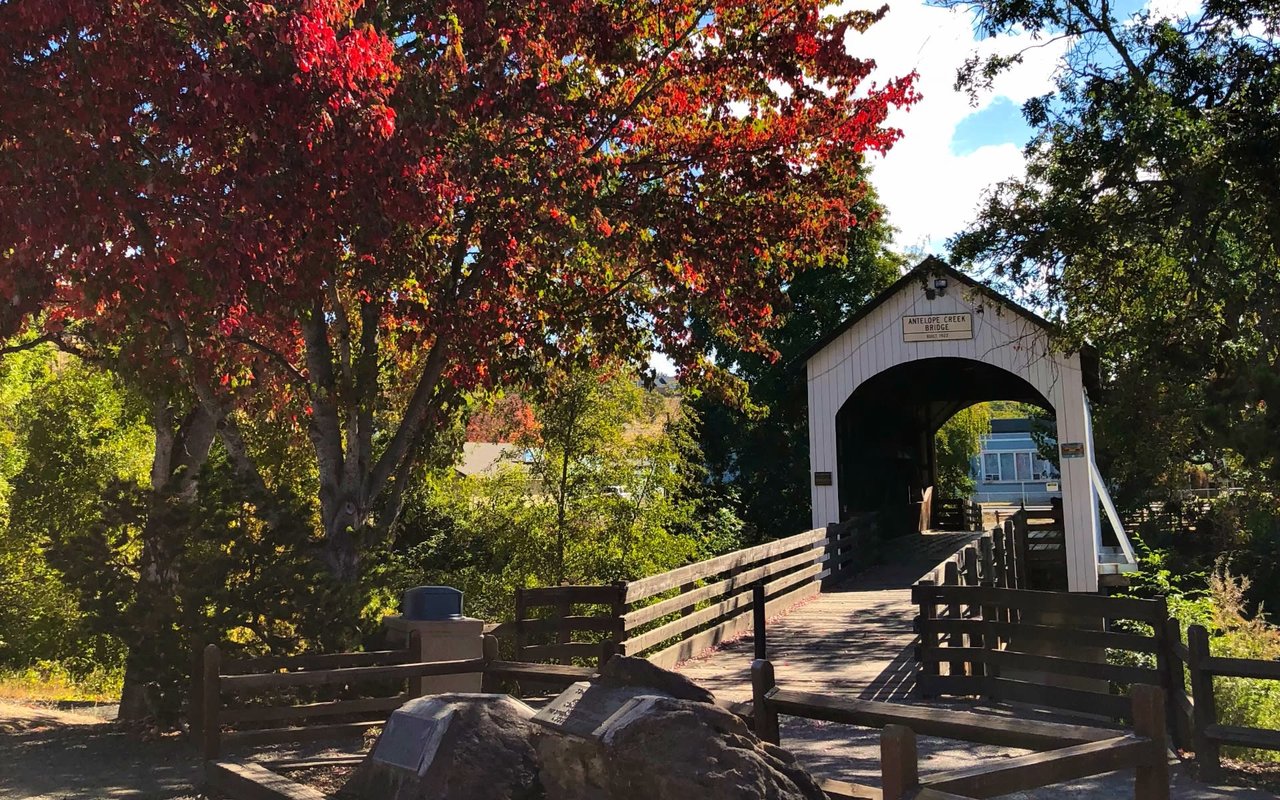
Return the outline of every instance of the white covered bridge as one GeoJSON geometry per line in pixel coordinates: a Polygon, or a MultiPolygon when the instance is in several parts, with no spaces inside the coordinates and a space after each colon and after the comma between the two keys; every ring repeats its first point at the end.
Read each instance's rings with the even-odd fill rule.
{"type": "Polygon", "coordinates": [[[803,356],[807,371],[811,473],[812,520],[815,528],[838,522],[860,512],[876,511],[887,524],[914,526],[922,504],[927,507],[937,475],[933,434],[956,412],[980,401],[1009,400],[1037,405],[1055,416],[1060,462],[1067,587],[1070,591],[1091,592],[1099,588],[1099,575],[1132,571],[1134,557],[1095,463],[1088,398],[1093,362],[1090,354],[1063,350],[1052,324],[931,256],[879,295],[803,356]],[[1103,518],[1109,518],[1118,541],[1108,548],[1103,546],[1103,518]]]}

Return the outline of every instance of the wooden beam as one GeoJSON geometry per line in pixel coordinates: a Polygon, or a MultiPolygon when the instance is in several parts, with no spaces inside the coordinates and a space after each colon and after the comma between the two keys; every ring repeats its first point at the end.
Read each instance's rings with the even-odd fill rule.
{"type": "Polygon", "coordinates": [[[205,763],[205,775],[207,783],[218,791],[238,800],[326,800],[326,796],[313,788],[297,783],[271,771],[262,765],[249,762],[211,761],[205,763]]]}
{"type": "Polygon", "coordinates": [[[378,679],[383,680],[473,673],[484,671],[485,665],[483,658],[451,661],[414,663],[384,666],[357,667],[289,673],[277,673],[225,676],[220,678],[221,692],[231,694],[238,694],[255,690],[301,686],[344,684],[378,679]]]}
{"type": "Polygon", "coordinates": [[[904,725],[921,735],[987,744],[1040,750],[1102,740],[1114,737],[1117,731],[1098,728],[1009,718],[989,715],[828,696],[796,691],[780,690],[771,696],[770,703],[779,713],[812,719],[877,728],[892,724],[904,725]]]}
{"type": "Polygon", "coordinates": [[[929,788],[973,798],[991,798],[1126,768],[1149,761],[1157,745],[1146,739],[1127,735],[1110,739],[1002,760],[995,766],[982,766],[930,775],[924,784],[929,788]]]}

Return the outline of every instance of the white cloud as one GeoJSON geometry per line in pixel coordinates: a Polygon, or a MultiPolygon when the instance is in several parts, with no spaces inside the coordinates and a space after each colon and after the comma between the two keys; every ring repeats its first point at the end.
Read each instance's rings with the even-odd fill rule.
{"type": "Polygon", "coordinates": [[[1201,0],[1149,0],[1142,9],[1157,18],[1176,19],[1197,16],[1202,12],[1203,8],[1201,0]]]}
{"type": "MultiPolygon", "coordinates": [[[[957,69],[975,50],[982,55],[1008,54],[1038,43],[1027,34],[975,41],[969,13],[927,6],[918,0],[904,0],[891,5],[887,16],[862,34],[851,33],[846,44],[853,55],[874,59],[878,65],[870,80],[884,81],[916,70],[922,99],[910,109],[893,113],[889,121],[905,133],[885,157],[874,157],[872,181],[889,211],[889,221],[899,229],[898,244],[938,251],[947,237],[959,231],[972,218],[984,189],[995,182],[1023,173],[1022,143],[984,146],[959,156],[952,151],[952,140],[959,122],[1003,97],[1020,106],[1025,100],[1051,90],[1053,72],[1067,44],[1060,41],[1025,52],[1024,62],[996,80],[992,91],[981,96],[977,107],[971,106],[967,94],[953,89],[957,69]]],[[[876,8],[878,1],[852,0],[837,8],[876,8]]]]}

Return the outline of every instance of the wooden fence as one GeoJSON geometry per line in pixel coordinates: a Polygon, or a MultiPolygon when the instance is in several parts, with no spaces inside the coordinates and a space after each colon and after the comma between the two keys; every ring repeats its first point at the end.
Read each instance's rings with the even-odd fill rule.
{"type": "Polygon", "coordinates": [[[659,666],[669,667],[752,627],[753,586],[763,585],[765,616],[777,613],[820,591],[823,580],[837,580],[864,564],[877,543],[874,515],[864,515],[839,526],[813,530],[624,584],[622,624],[623,637],[616,651],[628,655],[643,655],[659,666]]]}
{"type": "Polygon", "coordinates": [[[981,505],[967,498],[945,498],[933,500],[932,509],[932,527],[937,530],[956,531],[977,531],[982,530],[983,512],[981,505]]]}
{"type": "MultiPolygon", "coordinates": [[[[1168,690],[1172,681],[1166,628],[1167,610],[1165,600],[1146,600],[965,585],[922,585],[913,588],[913,600],[919,607],[918,683],[922,695],[979,695],[992,700],[1024,702],[1117,718],[1127,715],[1130,704],[1115,691],[1133,684],[1155,684],[1168,690]],[[1130,658],[1125,665],[1108,663],[1108,653],[1155,655],[1155,666],[1136,666],[1141,658],[1130,658]],[[1130,620],[1151,626],[1151,634],[1116,630],[1115,621],[1130,620]]],[[[957,572],[949,566],[949,577],[957,572]]]]}
{"type": "Polygon", "coordinates": [[[1136,769],[1135,800],[1168,800],[1169,782],[1164,693],[1156,686],[1136,685],[1130,691],[1128,716],[1134,721],[1132,733],[1116,730],[842,698],[782,689],[776,683],[773,665],[762,659],[752,663],[753,723],[759,738],[780,744],[779,715],[787,715],[828,722],[883,729],[881,744],[881,790],[838,781],[824,781],[822,787],[830,798],[881,798],[888,800],[995,797],[1122,769],[1136,769]],[[1040,751],[1029,755],[1001,759],[992,764],[920,777],[915,742],[916,735],[1040,751]]]}
{"type": "Polygon", "coordinates": [[[566,664],[577,662],[593,662],[600,666],[615,652],[622,633],[621,619],[625,604],[626,583],[607,585],[570,585],[541,588],[518,589],[515,598],[515,620],[510,629],[514,636],[517,660],[531,662],[555,662],[566,664]]]}
{"type": "Polygon", "coordinates": [[[1271,661],[1211,656],[1209,646],[1209,634],[1202,625],[1189,626],[1184,644],[1178,620],[1170,619],[1166,622],[1167,638],[1172,646],[1173,687],[1175,730],[1182,742],[1188,742],[1194,751],[1204,780],[1216,780],[1221,774],[1221,749],[1223,745],[1272,750],[1280,750],[1280,730],[1219,724],[1214,677],[1270,680],[1280,680],[1280,661],[1271,661]]]}
{"type": "Polygon", "coordinates": [[[516,621],[486,628],[488,634],[514,638],[516,658],[523,661],[602,664],[611,654],[641,655],[666,668],[748,629],[752,624],[753,590],[763,586],[766,614],[775,614],[820,591],[823,582],[840,579],[871,562],[879,543],[875,515],[868,513],[827,529],[816,529],[633,581],[597,586],[565,586],[519,590],[516,599],[516,621]]]}
{"type": "Polygon", "coordinates": [[[224,660],[218,645],[206,645],[201,654],[201,667],[195,675],[190,733],[199,740],[205,759],[216,759],[225,747],[288,743],[354,735],[384,723],[391,712],[409,700],[423,695],[425,678],[480,673],[486,691],[508,681],[564,685],[591,677],[593,668],[499,661],[496,638],[485,636],[483,658],[437,662],[422,662],[422,641],[415,630],[406,649],[398,650],[224,660]]]}

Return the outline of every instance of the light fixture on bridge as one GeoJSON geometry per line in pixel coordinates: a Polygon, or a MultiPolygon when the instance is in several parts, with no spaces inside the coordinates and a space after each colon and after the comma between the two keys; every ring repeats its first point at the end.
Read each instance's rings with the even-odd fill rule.
{"type": "Polygon", "coordinates": [[[934,288],[938,296],[945,296],[948,285],[948,280],[944,277],[937,277],[934,281],[934,288]]]}

